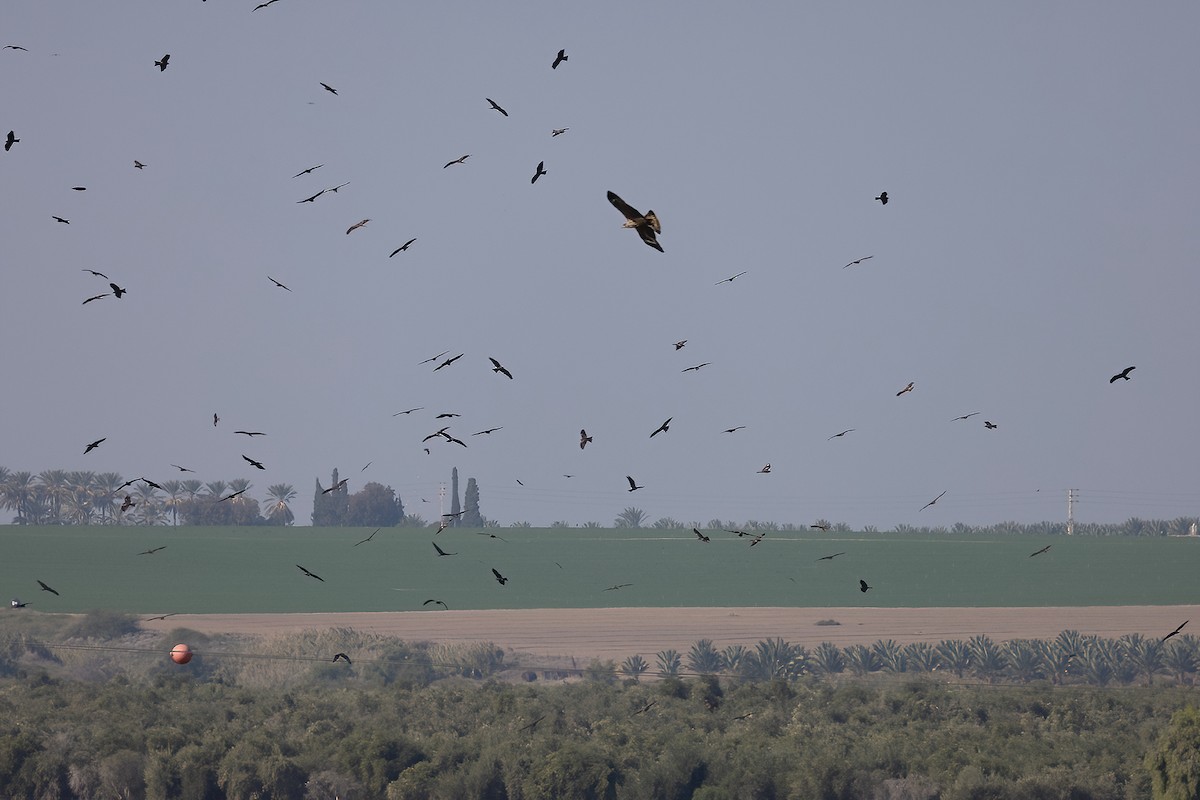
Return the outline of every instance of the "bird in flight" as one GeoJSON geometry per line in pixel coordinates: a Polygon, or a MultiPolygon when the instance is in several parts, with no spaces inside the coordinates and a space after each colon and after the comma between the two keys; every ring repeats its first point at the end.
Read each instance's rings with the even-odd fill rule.
{"type": "Polygon", "coordinates": [[[297,204],[308,203],[312,203],[319,197],[327,191],[326,189],[323,189],[308,197],[296,202],[297,204]]]}
{"type": "Polygon", "coordinates": [[[233,433],[238,434],[246,435],[249,437],[261,436],[266,435],[264,432],[252,431],[247,431],[239,430],[233,433]]]}
{"type": "Polygon", "coordinates": [[[293,179],[302,175],[309,174],[325,165],[323,163],[306,169],[299,172],[293,176],[292,175],[293,179]]]}
{"type": "Polygon", "coordinates": [[[447,354],[450,351],[444,351],[440,353],[421,362],[419,365],[422,365],[426,363],[430,363],[447,354]]]}
{"type": "Polygon", "coordinates": [[[461,417],[462,415],[458,413],[450,412],[445,412],[437,415],[436,419],[461,417]]]}
{"type": "Polygon", "coordinates": [[[348,478],[344,478],[339,481],[335,484],[328,488],[323,490],[321,494],[327,494],[338,490],[345,486],[348,482],[348,478]]]}
{"type": "Polygon", "coordinates": [[[639,710],[633,713],[631,716],[635,716],[644,713],[650,709],[657,704],[657,701],[651,701],[639,710]]]}
{"type": "Polygon", "coordinates": [[[215,427],[217,426],[220,419],[218,415],[215,412],[213,415],[213,426],[215,427]]]}
{"type": "Polygon", "coordinates": [[[535,173],[531,180],[531,184],[536,183],[539,177],[548,173],[544,168],[544,161],[540,161],[536,168],[535,173]]]}
{"type": "Polygon", "coordinates": [[[174,612],[166,614],[155,616],[148,618],[142,621],[150,621],[161,620],[165,621],[167,617],[178,615],[178,612],[174,612]]]}
{"type": "Polygon", "coordinates": [[[217,502],[222,502],[233,499],[245,493],[249,489],[245,489],[234,492],[227,496],[222,498],[217,502]]]}
{"type": "Polygon", "coordinates": [[[364,539],[356,543],[353,547],[356,547],[361,544],[371,541],[375,535],[379,532],[380,528],[377,528],[373,533],[364,539]]]}
{"type": "Polygon", "coordinates": [[[28,52],[27,48],[22,46],[12,45],[5,45],[2,49],[11,49],[15,51],[18,50],[28,52]]]}
{"type": "Polygon", "coordinates": [[[661,432],[665,432],[669,431],[669,425],[673,419],[672,417],[663,422],[661,425],[650,434],[650,438],[652,438],[656,435],[661,432]]]}
{"type": "Polygon", "coordinates": [[[767,463],[764,467],[759,470],[758,473],[763,474],[769,474],[771,470],[771,464],[767,463]]]}
{"type": "Polygon", "coordinates": [[[585,448],[587,444],[593,441],[593,437],[588,435],[587,434],[585,429],[581,429],[580,434],[580,441],[579,445],[581,450],[585,448]]]}
{"type": "Polygon", "coordinates": [[[719,281],[715,285],[719,285],[726,282],[732,282],[737,278],[743,275],[747,274],[748,271],[742,271],[742,272],[719,281]]]}
{"type": "Polygon", "coordinates": [[[885,190],[879,195],[873,199],[880,201],[882,205],[886,205],[888,201],[888,194],[885,190]]]}
{"type": "Polygon", "coordinates": [[[449,358],[444,361],[436,367],[435,367],[434,371],[438,371],[442,368],[450,365],[462,357],[463,357],[464,353],[460,353],[459,355],[449,358]]]}
{"type": "Polygon", "coordinates": [[[509,579],[502,575],[499,571],[493,568],[491,570],[496,579],[501,585],[505,585],[509,579]]]}
{"type": "Polygon", "coordinates": [[[627,476],[627,480],[630,486],[628,491],[632,492],[645,487],[640,485],[637,485],[635,481],[631,476],[627,476]]]}
{"type": "Polygon", "coordinates": [[[59,592],[54,589],[39,579],[37,582],[43,591],[49,592],[57,596],[60,596],[59,592]]]}
{"type": "Polygon", "coordinates": [[[279,0],[266,0],[266,2],[261,3],[255,6],[252,10],[252,12],[268,6],[279,0]]]}
{"type": "Polygon", "coordinates": [[[181,472],[194,472],[194,470],[175,464],[169,465],[175,468],[181,472]]]}
{"type": "Polygon", "coordinates": [[[509,116],[508,112],[496,103],[496,102],[489,98],[484,99],[489,103],[491,107],[499,112],[503,115],[507,117],[509,116]]]}
{"type": "Polygon", "coordinates": [[[135,168],[141,170],[139,169],[143,169],[146,165],[138,160],[135,159],[133,163],[135,168]]]}
{"type": "Polygon", "coordinates": [[[710,541],[710,537],[702,533],[697,529],[693,527],[693,531],[697,538],[702,542],[709,543],[710,541]]]}
{"type": "Polygon", "coordinates": [[[711,364],[711,362],[704,362],[697,365],[691,366],[680,371],[685,373],[688,371],[699,371],[703,367],[711,364]]]}
{"type": "Polygon", "coordinates": [[[155,61],[154,64],[160,68],[160,72],[163,72],[167,68],[170,57],[169,53],[163,56],[161,60],[155,61]]]}
{"type": "Polygon", "coordinates": [[[434,599],[428,599],[421,605],[425,605],[434,604],[441,605],[444,609],[448,610],[447,604],[440,600],[434,599]]]}
{"type": "Polygon", "coordinates": [[[471,434],[472,436],[476,436],[481,435],[490,434],[503,428],[503,426],[498,426],[491,428],[487,429],[471,434]]]}
{"type": "Polygon", "coordinates": [[[75,186],[77,187],[72,187],[72,190],[77,191],[86,191],[86,187],[80,186],[75,186]]]}
{"type": "Polygon", "coordinates": [[[443,169],[455,164],[463,164],[466,159],[470,157],[470,154],[468,154],[460,157],[460,158],[453,160],[449,162],[444,165],[443,169]]]}
{"type": "Polygon", "coordinates": [[[85,268],[80,271],[90,272],[92,275],[104,278],[105,280],[109,280],[108,276],[103,273],[89,269],[85,268]]]}
{"type": "Polygon", "coordinates": [[[560,49],[557,54],[551,66],[554,70],[563,62],[569,60],[569,56],[565,53],[565,49],[560,49]]]}
{"type": "Polygon", "coordinates": [[[10,151],[13,144],[21,141],[20,139],[15,137],[15,133],[13,130],[9,130],[5,143],[4,148],[6,152],[10,151]]]}
{"type": "Polygon", "coordinates": [[[1171,632],[1165,635],[1160,641],[1160,643],[1165,641],[1170,638],[1180,633],[1181,629],[1189,622],[1186,620],[1171,632]]]}
{"type": "Polygon", "coordinates": [[[60,223],[65,224],[70,224],[69,220],[58,216],[52,215],[52,219],[60,223]]]}
{"type": "Polygon", "coordinates": [[[523,732],[528,730],[532,731],[539,723],[545,719],[546,715],[543,714],[534,720],[530,723],[520,728],[519,728],[517,732],[523,732]]]}
{"type": "Polygon", "coordinates": [[[338,94],[337,90],[329,85],[323,82],[319,82],[322,87],[327,91],[335,95],[338,94]]]}
{"type": "Polygon", "coordinates": [[[323,578],[311,572],[302,566],[296,563],[297,568],[300,569],[303,574],[307,576],[315,579],[322,582],[325,582],[323,578]]]}
{"type": "Polygon", "coordinates": [[[843,269],[856,265],[860,264],[864,261],[870,259],[874,257],[873,254],[853,261],[848,263],[849,264],[844,265],[843,269]]]}
{"type": "Polygon", "coordinates": [[[403,251],[407,251],[411,244],[412,244],[416,241],[415,237],[406,242],[402,245],[394,250],[389,256],[389,258],[393,257],[397,254],[403,251]]]}
{"type": "Polygon", "coordinates": [[[762,532],[753,538],[749,546],[751,547],[755,546],[761,542],[765,537],[765,532],[762,532]]]}
{"type": "Polygon", "coordinates": [[[733,433],[741,429],[744,429],[748,426],[742,425],[726,429],[722,432],[727,433],[733,433]]]}
{"type": "Polygon", "coordinates": [[[447,552],[443,550],[438,546],[436,542],[432,542],[439,557],[457,555],[457,553],[453,553],[447,552]]]}
{"type": "Polygon", "coordinates": [[[113,295],[119,300],[127,291],[127,290],[120,287],[114,283],[109,284],[113,291],[113,295]]]}
{"type": "Polygon", "coordinates": [[[631,583],[626,583],[610,586],[602,591],[613,591],[618,590],[622,588],[628,587],[634,585],[631,583]]]}
{"type": "Polygon", "coordinates": [[[102,442],[106,440],[106,437],[105,437],[88,444],[85,449],[84,454],[86,454],[92,450],[97,448],[102,442]]]}
{"type": "Polygon", "coordinates": [[[392,416],[407,415],[412,413],[418,410],[423,410],[424,407],[416,407],[403,411],[394,413],[392,416]]]}
{"type": "Polygon", "coordinates": [[[866,593],[870,589],[874,587],[869,586],[865,580],[859,579],[859,587],[861,592],[866,593]]]}
{"type": "Polygon", "coordinates": [[[1119,379],[1130,380],[1129,373],[1137,367],[1131,366],[1126,368],[1119,373],[1110,378],[1110,384],[1119,379]]]}
{"type": "Polygon", "coordinates": [[[495,534],[483,532],[477,532],[477,535],[482,535],[491,538],[506,542],[507,544],[507,540],[502,537],[495,534]]]}
{"type": "Polygon", "coordinates": [[[635,228],[645,244],[656,249],[661,252],[665,252],[657,241],[656,234],[661,233],[661,225],[655,213],[650,210],[644,215],[632,207],[612,191],[607,191],[607,197],[611,204],[615,207],[627,218],[622,227],[635,228]]]}
{"type": "Polygon", "coordinates": [[[1029,557],[1031,558],[1047,552],[1053,545],[1048,545],[1030,554],[1029,557]]]}
{"type": "Polygon", "coordinates": [[[831,528],[830,524],[824,523],[816,524],[810,525],[810,529],[815,529],[820,530],[824,532],[828,532],[831,528]]]}
{"type": "Polygon", "coordinates": [[[250,458],[242,454],[242,458],[252,466],[260,470],[265,470],[264,465],[260,462],[250,458]]]}
{"type": "Polygon", "coordinates": [[[831,560],[841,555],[845,554],[845,551],[833,554],[821,557],[817,559],[818,561],[825,560],[831,560]]]}
{"type": "Polygon", "coordinates": [[[133,501],[130,495],[125,495],[124,501],[120,507],[120,511],[123,513],[137,504],[133,501]]]}
{"type": "Polygon", "coordinates": [[[355,230],[364,226],[371,220],[369,219],[364,219],[359,222],[349,227],[346,232],[347,235],[355,230]]]}
{"type": "Polygon", "coordinates": [[[345,661],[348,665],[352,665],[352,661],[346,653],[342,652],[337,652],[333,657],[331,661],[335,663],[341,660],[345,661]]]}
{"type": "Polygon", "coordinates": [[[340,189],[349,184],[349,181],[346,182],[333,187],[328,188],[326,191],[333,193],[337,193],[340,189]]]}
{"type": "Polygon", "coordinates": [[[674,342],[674,349],[677,351],[683,348],[686,345],[687,341],[685,338],[685,340],[681,340],[674,342]]]}
{"type": "Polygon", "coordinates": [[[926,504],[919,510],[922,511],[926,508],[935,505],[940,498],[946,494],[948,490],[945,490],[932,500],[926,504]]]}
{"type": "Polygon", "coordinates": [[[552,137],[556,137],[568,131],[570,127],[566,127],[561,129],[552,129],[552,134],[551,132],[552,137]]]}
{"type": "Polygon", "coordinates": [[[997,429],[998,425],[989,421],[985,420],[984,422],[985,428],[990,429],[997,429]]]}
{"type": "Polygon", "coordinates": [[[727,532],[736,534],[739,538],[748,536],[752,535],[748,533],[743,531],[738,530],[734,530],[724,529],[726,533],[727,532]]]}
{"type": "Polygon", "coordinates": [[[855,431],[857,429],[847,429],[839,433],[828,437],[827,441],[835,438],[844,437],[847,433],[855,431]]]}
{"type": "Polygon", "coordinates": [[[513,377],[510,371],[501,365],[495,358],[489,357],[489,359],[493,365],[493,372],[503,374],[511,380],[513,377]]]}
{"type": "Polygon", "coordinates": [[[971,413],[956,417],[950,421],[956,421],[965,420],[977,415],[982,412],[971,412],[971,413]]]}
{"type": "Polygon", "coordinates": [[[898,397],[913,390],[915,385],[914,382],[910,382],[903,389],[896,393],[897,398],[898,397]]]}
{"type": "Polygon", "coordinates": [[[267,276],[270,281],[277,287],[291,292],[292,290],[288,287],[277,280],[270,276],[267,276]]]}
{"type": "Polygon", "coordinates": [[[105,293],[93,296],[92,296],[84,300],[82,304],[86,305],[90,302],[100,299],[104,297],[110,296],[110,293],[105,293]]]}

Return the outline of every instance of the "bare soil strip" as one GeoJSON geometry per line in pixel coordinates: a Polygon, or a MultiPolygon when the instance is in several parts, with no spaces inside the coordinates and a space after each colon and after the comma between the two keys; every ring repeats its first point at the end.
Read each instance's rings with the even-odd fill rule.
{"type": "Polygon", "coordinates": [[[1068,628],[1110,639],[1137,632],[1149,638],[1160,637],[1194,616],[1200,626],[1200,606],[1163,606],[1012,608],[649,608],[553,609],[290,614],[183,614],[143,625],[146,629],[164,631],[183,626],[205,634],[230,633],[273,635],[311,629],[342,627],[399,637],[406,640],[451,643],[487,641],[514,652],[545,658],[570,657],[584,663],[594,659],[619,661],[636,653],[648,659],[661,650],[674,649],[683,654],[699,639],[710,638],[718,649],[738,644],[751,648],[761,640],[776,637],[811,648],[826,640],[842,647],[888,639],[903,643],[988,636],[997,642],[1013,639],[1052,639],[1068,628]],[[839,624],[817,624],[824,620],[836,620],[839,624]]]}

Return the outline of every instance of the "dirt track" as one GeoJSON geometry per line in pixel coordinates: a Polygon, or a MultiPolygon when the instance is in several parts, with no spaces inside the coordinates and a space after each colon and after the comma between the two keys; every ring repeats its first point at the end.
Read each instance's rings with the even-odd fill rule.
{"type": "Polygon", "coordinates": [[[142,623],[147,629],[165,631],[182,626],[206,633],[243,633],[269,635],[315,628],[346,627],[400,637],[412,641],[449,642],[490,641],[511,651],[542,657],[570,657],[586,662],[594,658],[620,660],[635,653],[647,657],[670,647],[684,654],[697,639],[708,638],[719,648],[738,643],[752,648],[761,639],[776,637],[811,648],[826,640],[842,646],[891,638],[900,643],[964,639],[984,633],[998,642],[1015,638],[1052,639],[1067,628],[1112,639],[1135,631],[1149,637],[1163,635],[1191,616],[1200,618],[1200,606],[1132,606],[1118,607],[873,609],[869,608],[643,608],[445,611],[316,614],[177,615],[160,622],[142,623]],[[840,625],[818,625],[818,620],[836,620],[840,625]]]}

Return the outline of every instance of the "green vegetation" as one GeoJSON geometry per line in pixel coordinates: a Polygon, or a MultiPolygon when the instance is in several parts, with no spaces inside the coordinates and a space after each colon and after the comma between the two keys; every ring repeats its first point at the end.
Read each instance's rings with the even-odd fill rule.
{"type": "MultiPolygon", "coordinates": [[[[175,630],[164,636],[127,630],[131,620],[93,614],[81,621],[10,614],[0,632],[0,796],[201,800],[341,797],[345,800],[462,797],[495,798],[940,798],[1195,798],[1200,724],[1191,687],[1109,688],[1054,684],[1042,678],[1029,685],[961,684],[898,672],[861,681],[844,674],[818,674],[808,653],[780,640],[765,640],[753,649],[719,654],[703,639],[684,658],[687,668],[742,664],[739,675],[649,678],[644,659],[592,663],[573,682],[502,682],[489,677],[520,669],[489,644],[429,647],[339,628],[254,642],[175,630]],[[176,667],[165,655],[173,642],[187,640],[198,650],[191,664],[176,667]],[[348,652],[353,664],[331,662],[331,652],[348,652]]],[[[968,675],[987,666],[988,643],[965,643],[968,675]]],[[[885,641],[863,649],[893,669],[903,662],[885,641]]],[[[681,655],[664,650],[659,664],[677,670],[681,655]]],[[[1013,670],[1017,653],[995,646],[1013,670]]],[[[1118,649],[1133,653],[1137,644],[1119,639],[1118,649]]],[[[1067,631],[1062,646],[1080,644],[1067,631]]]]}
{"type": "Polygon", "coordinates": [[[573,528],[567,529],[506,528],[497,539],[487,535],[499,529],[448,528],[436,536],[440,547],[460,555],[439,559],[430,544],[435,532],[426,528],[385,527],[368,543],[354,547],[375,528],[59,526],[0,526],[0,592],[32,601],[30,611],[79,612],[95,608],[144,613],[206,613],[418,610],[427,597],[445,599],[451,609],[704,606],[832,607],[1170,605],[1191,603],[1195,538],[1167,538],[856,534],[772,531],[753,549],[745,539],[713,530],[710,544],[699,542],[690,530],[573,528]],[[303,577],[294,565],[301,564],[325,578],[324,584],[303,577]],[[493,566],[512,580],[500,587],[490,574],[493,566]],[[61,591],[58,597],[39,591],[37,578],[61,591]],[[867,577],[874,588],[866,595],[858,591],[857,579],[867,577]],[[1054,549],[1032,560],[1028,555],[1052,541],[1054,549]],[[816,560],[838,550],[847,553],[832,561],[816,560]],[[603,590],[616,584],[632,584],[616,593],[603,590]],[[150,556],[137,554],[160,545],[166,548],[150,556]],[[1153,575],[1152,581],[1130,579],[1131,575],[1153,575]]]}

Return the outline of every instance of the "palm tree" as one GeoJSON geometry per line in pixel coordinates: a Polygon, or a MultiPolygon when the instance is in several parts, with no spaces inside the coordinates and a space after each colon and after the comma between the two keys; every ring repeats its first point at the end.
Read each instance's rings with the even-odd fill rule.
{"type": "Polygon", "coordinates": [[[101,524],[109,524],[112,520],[112,515],[115,507],[119,505],[117,497],[119,488],[125,481],[119,473],[110,472],[96,474],[91,490],[91,500],[93,509],[99,509],[101,524]]]}
{"type": "Polygon", "coordinates": [[[882,666],[874,651],[861,644],[855,644],[845,649],[845,656],[847,667],[857,676],[863,676],[871,672],[879,671],[882,666]]]}
{"type": "Polygon", "coordinates": [[[178,521],[178,507],[182,501],[183,497],[183,483],[178,480],[170,480],[162,483],[163,490],[167,493],[167,498],[163,505],[170,511],[172,518],[172,525],[177,527],[178,521]]]}
{"type": "Polygon", "coordinates": [[[641,528],[642,524],[646,518],[645,512],[635,507],[627,507],[614,520],[614,528],[641,528]]]}
{"type": "Polygon", "coordinates": [[[1045,665],[1043,643],[1021,639],[1014,639],[1005,643],[1003,649],[1008,662],[1008,666],[1013,676],[1020,681],[1029,682],[1043,677],[1045,665]]]}
{"type": "Polygon", "coordinates": [[[793,645],[777,637],[758,642],[755,649],[748,658],[745,670],[750,677],[762,680],[793,677],[802,673],[806,665],[808,655],[806,649],[799,645],[793,645]]]}
{"type": "Polygon", "coordinates": [[[1177,682],[1182,685],[1188,682],[1188,675],[1195,672],[1197,668],[1197,641],[1194,637],[1185,635],[1176,638],[1164,648],[1163,657],[1163,668],[1172,674],[1177,682]]]}
{"type": "Polygon", "coordinates": [[[294,514],[289,505],[290,501],[294,500],[297,495],[291,484],[276,484],[267,487],[268,503],[266,516],[272,524],[281,525],[291,525],[294,521],[294,514]]]}
{"type": "Polygon", "coordinates": [[[1,488],[4,506],[17,512],[14,522],[18,524],[30,524],[34,521],[30,518],[37,498],[37,487],[32,473],[27,471],[9,473],[1,488]]]}
{"type": "Polygon", "coordinates": [[[602,528],[601,523],[593,521],[582,523],[580,527],[588,529],[602,528]]]}
{"type": "Polygon", "coordinates": [[[45,523],[59,525],[63,524],[62,507],[71,503],[72,497],[71,486],[68,479],[68,473],[64,470],[46,470],[37,476],[47,508],[47,517],[45,523]]]}
{"type": "Polygon", "coordinates": [[[187,499],[195,499],[199,494],[203,485],[202,482],[196,479],[181,480],[182,491],[187,495],[187,499]]]}
{"type": "Polygon", "coordinates": [[[655,529],[678,529],[682,527],[678,521],[670,517],[662,517],[654,522],[651,527],[655,529]]]}
{"type": "Polygon", "coordinates": [[[228,484],[224,481],[218,480],[203,484],[206,490],[206,496],[219,500],[222,497],[226,495],[228,488],[228,484]]]}
{"type": "Polygon", "coordinates": [[[658,674],[661,677],[677,676],[681,667],[681,658],[677,651],[669,649],[656,654],[659,670],[658,674]]]}
{"type": "Polygon", "coordinates": [[[883,670],[892,673],[902,673],[907,671],[907,654],[905,648],[893,640],[889,639],[874,642],[872,649],[882,665],[883,670]]]}
{"type": "Polygon", "coordinates": [[[941,666],[940,658],[936,649],[933,645],[927,642],[913,642],[905,647],[905,654],[910,671],[917,672],[933,672],[941,666]]]}
{"type": "Polygon", "coordinates": [[[961,640],[943,640],[938,644],[936,649],[941,663],[954,672],[958,678],[962,678],[965,671],[971,664],[971,651],[967,644],[961,640]]]}
{"type": "Polygon", "coordinates": [[[1154,674],[1163,671],[1163,649],[1162,642],[1157,639],[1147,639],[1137,632],[1122,637],[1119,641],[1124,656],[1122,660],[1128,663],[1137,675],[1145,676],[1147,686],[1151,686],[1154,674]]]}
{"type": "Polygon", "coordinates": [[[813,651],[810,661],[813,671],[819,675],[830,675],[842,673],[846,665],[841,649],[832,643],[824,640],[813,651]]]}
{"type": "Polygon", "coordinates": [[[690,649],[687,658],[688,669],[692,672],[700,674],[712,674],[720,671],[723,665],[720,653],[715,648],[711,639],[707,639],[696,640],[690,649]]]}
{"type": "Polygon", "coordinates": [[[158,490],[144,483],[140,483],[135,488],[133,493],[137,503],[134,518],[139,525],[156,525],[165,523],[166,516],[164,508],[157,494],[158,490]]]}
{"type": "Polygon", "coordinates": [[[971,653],[971,659],[975,672],[990,683],[997,682],[1004,670],[1007,663],[1003,651],[987,635],[976,635],[968,643],[971,653]]]}
{"type": "Polygon", "coordinates": [[[638,653],[625,659],[620,666],[620,672],[631,677],[636,681],[640,681],[640,676],[648,670],[649,665],[638,653]]]}
{"type": "Polygon", "coordinates": [[[723,669],[728,672],[736,674],[741,672],[746,662],[748,652],[744,646],[739,644],[727,646],[721,653],[723,665],[723,669]]]}
{"type": "Polygon", "coordinates": [[[1046,669],[1049,673],[1052,684],[1061,684],[1074,666],[1079,655],[1077,651],[1061,644],[1062,633],[1054,642],[1039,641],[1042,652],[1042,659],[1046,669]]]}

